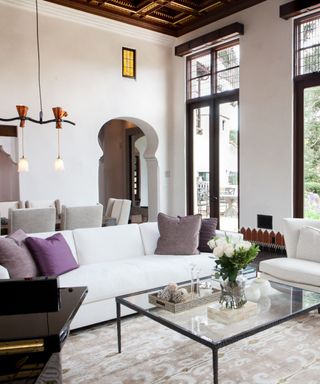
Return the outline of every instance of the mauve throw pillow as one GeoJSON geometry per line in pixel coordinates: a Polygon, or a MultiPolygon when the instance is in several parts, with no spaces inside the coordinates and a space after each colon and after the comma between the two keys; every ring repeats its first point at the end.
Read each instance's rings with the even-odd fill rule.
{"type": "Polygon", "coordinates": [[[0,237],[0,264],[7,269],[9,274],[10,278],[14,279],[34,277],[39,275],[39,272],[37,268],[36,264],[24,242],[27,237],[25,233],[22,229],[18,229],[18,230],[6,237],[0,237]]]}
{"type": "Polygon", "coordinates": [[[159,212],[158,217],[158,226],[160,235],[155,252],[155,254],[170,255],[188,255],[199,254],[198,248],[199,240],[199,233],[201,225],[201,215],[188,216],[182,217],[172,217],[159,212]]]}
{"type": "Polygon", "coordinates": [[[205,252],[212,253],[212,249],[207,244],[209,240],[216,236],[217,218],[209,218],[205,219],[202,219],[202,221],[199,238],[199,245],[198,250],[201,252],[205,252]]]}
{"type": "Polygon", "coordinates": [[[38,266],[43,276],[57,276],[72,270],[78,268],[79,266],[73,256],[70,248],[62,234],[58,233],[45,239],[34,237],[28,237],[25,242],[37,263],[38,266]]]}

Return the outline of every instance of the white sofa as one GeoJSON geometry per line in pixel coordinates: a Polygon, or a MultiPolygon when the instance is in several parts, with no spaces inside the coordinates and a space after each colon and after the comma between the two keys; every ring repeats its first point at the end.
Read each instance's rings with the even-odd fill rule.
{"type": "Polygon", "coordinates": [[[315,236],[306,235],[305,231],[309,229],[312,233],[312,228],[320,229],[320,220],[285,218],[283,221],[283,231],[286,245],[287,257],[278,258],[267,260],[260,262],[259,268],[261,276],[269,280],[286,284],[313,291],[320,292],[320,231],[313,230],[315,236]]]}
{"type": "MultiPolygon", "coordinates": [[[[161,286],[173,282],[185,281],[190,278],[190,263],[195,263],[202,276],[210,275],[215,264],[213,259],[209,258],[208,252],[197,255],[176,256],[170,255],[154,255],[159,235],[157,223],[143,223],[139,224],[69,230],[61,232],[68,243],[76,260],[80,266],[79,268],[64,274],[59,277],[61,287],[88,286],[88,294],[78,312],[71,326],[73,329],[116,318],[115,296],[161,286]]],[[[30,234],[32,236],[46,238],[55,232],[30,234]]],[[[0,266],[0,278],[9,278],[7,270],[0,266]]],[[[232,237],[241,238],[242,234],[228,233],[232,237]]],[[[217,231],[217,236],[223,236],[224,232],[217,231]]],[[[130,313],[123,308],[123,314],[130,313]]]]}

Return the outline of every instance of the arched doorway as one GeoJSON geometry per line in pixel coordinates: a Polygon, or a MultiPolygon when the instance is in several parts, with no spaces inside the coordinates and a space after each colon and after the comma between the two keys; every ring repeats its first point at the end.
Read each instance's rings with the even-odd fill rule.
{"type": "Polygon", "coordinates": [[[110,197],[121,198],[128,198],[132,200],[133,206],[139,206],[144,207],[147,202],[148,216],[149,221],[155,221],[159,210],[159,171],[158,162],[155,154],[158,147],[158,137],[153,127],[142,120],[130,117],[120,117],[106,122],[99,131],[98,138],[99,144],[103,152],[103,156],[99,159],[99,200],[105,207],[110,197]]]}

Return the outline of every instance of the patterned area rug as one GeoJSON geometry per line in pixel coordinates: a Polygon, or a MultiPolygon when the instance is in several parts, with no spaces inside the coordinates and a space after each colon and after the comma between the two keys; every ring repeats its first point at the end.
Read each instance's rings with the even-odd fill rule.
{"type": "MultiPolygon", "coordinates": [[[[122,354],[117,354],[116,322],[114,322],[72,333],[62,351],[63,377],[65,384],[93,383],[98,384],[212,384],[212,355],[211,350],[158,324],[151,320],[140,316],[135,316],[122,321],[122,354]]],[[[305,315],[219,350],[219,384],[320,384],[320,317],[315,311],[305,315]]]]}

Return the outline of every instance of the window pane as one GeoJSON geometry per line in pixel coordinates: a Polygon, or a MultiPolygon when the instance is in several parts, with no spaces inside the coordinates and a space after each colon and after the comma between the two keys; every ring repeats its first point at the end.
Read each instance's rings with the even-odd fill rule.
{"type": "Polygon", "coordinates": [[[238,102],[230,102],[226,103],[220,104],[219,109],[219,165],[219,182],[220,190],[219,203],[220,225],[220,229],[234,231],[238,232],[238,148],[238,102]]]}
{"type": "Polygon", "coordinates": [[[228,70],[223,71],[217,73],[217,92],[221,92],[225,91],[239,88],[239,67],[228,70]]]}
{"type": "Polygon", "coordinates": [[[297,49],[296,53],[297,71],[297,75],[305,74],[320,71],[320,21],[318,17],[314,19],[299,23],[297,26],[297,49]]]}
{"type": "Polygon", "coordinates": [[[235,45],[235,46],[230,47],[217,51],[217,71],[219,71],[233,67],[239,66],[239,45],[235,45]]]}
{"type": "Polygon", "coordinates": [[[194,189],[193,193],[194,199],[194,214],[200,213],[205,218],[210,217],[209,190],[209,116],[210,107],[203,107],[201,108],[197,108],[193,110],[193,164],[193,185],[194,189]]]}
{"type": "Polygon", "coordinates": [[[197,98],[197,97],[209,95],[211,92],[211,76],[205,76],[197,79],[192,80],[191,83],[191,98],[197,98]]]}
{"type": "Polygon", "coordinates": [[[320,86],[309,88],[304,90],[304,218],[320,219],[320,86]]]}
{"type": "Polygon", "coordinates": [[[198,57],[191,60],[191,72],[190,77],[191,79],[197,77],[202,76],[208,74],[210,74],[211,70],[211,56],[210,54],[206,54],[205,56],[198,57]]]}
{"type": "Polygon", "coordinates": [[[317,45],[316,47],[308,48],[300,52],[300,62],[299,64],[300,70],[299,74],[305,74],[319,71],[320,69],[320,49],[317,45]]]}

